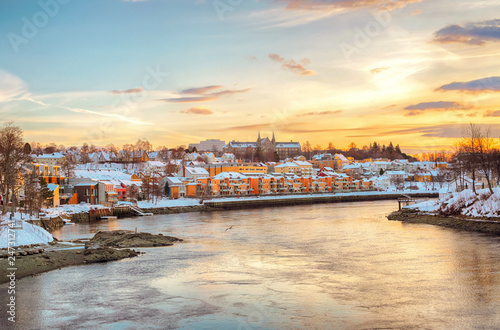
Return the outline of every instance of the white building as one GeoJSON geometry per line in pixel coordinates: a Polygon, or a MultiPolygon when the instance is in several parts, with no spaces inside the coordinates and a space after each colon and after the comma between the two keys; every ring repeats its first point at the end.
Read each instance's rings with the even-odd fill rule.
{"type": "Polygon", "coordinates": [[[205,169],[201,167],[195,167],[181,166],[178,172],[178,177],[192,178],[194,179],[202,177],[207,177],[209,176],[209,172],[205,169]]]}
{"type": "Polygon", "coordinates": [[[218,139],[208,139],[204,141],[199,142],[201,143],[189,144],[189,148],[191,148],[195,147],[199,151],[221,151],[225,144],[226,144],[225,141],[222,141],[218,139]]]}

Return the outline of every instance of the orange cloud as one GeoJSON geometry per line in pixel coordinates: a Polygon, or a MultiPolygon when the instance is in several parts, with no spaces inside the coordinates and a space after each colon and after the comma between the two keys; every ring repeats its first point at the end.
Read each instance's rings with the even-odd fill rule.
{"type": "Polygon", "coordinates": [[[310,60],[306,58],[300,60],[300,63],[298,63],[293,60],[286,60],[285,58],[281,57],[277,54],[269,54],[269,58],[273,61],[280,63],[282,63],[282,69],[284,70],[288,70],[295,73],[300,75],[305,76],[315,75],[317,73],[313,70],[309,70],[305,68],[305,66],[311,64],[310,60]]]}
{"type": "Polygon", "coordinates": [[[210,115],[214,113],[210,110],[205,108],[190,108],[190,109],[182,111],[180,112],[183,113],[187,114],[204,115],[210,115]]]}
{"type": "Polygon", "coordinates": [[[143,87],[139,87],[137,88],[129,89],[121,91],[118,90],[114,90],[108,92],[110,93],[115,94],[123,94],[138,93],[143,91],[144,89],[143,87]]]}
{"type": "Polygon", "coordinates": [[[390,67],[378,67],[380,68],[375,68],[371,70],[370,71],[371,74],[377,74],[379,73],[390,69],[390,67]]]}

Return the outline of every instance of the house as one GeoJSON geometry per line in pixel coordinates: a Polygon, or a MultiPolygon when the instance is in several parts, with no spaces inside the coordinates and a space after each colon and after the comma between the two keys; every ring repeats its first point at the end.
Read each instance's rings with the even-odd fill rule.
{"type": "Polygon", "coordinates": [[[57,165],[61,164],[64,158],[63,154],[59,152],[49,154],[45,154],[38,156],[35,157],[36,162],[38,163],[50,165],[57,165]]]}
{"type": "Polygon", "coordinates": [[[205,169],[202,167],[193,167],[183,166],[179,169],[178,174],[178,176],[181,177],[189,178],[193,178],[195,179],[201,177],[207,177],[209,176],[209,172],[205,169]]]}
{"type": "Polygon", "coordinates": [[[237,162],[237,160],[234,154],[230,153],[224,153],[221,158],[221,162],[226,163],[233,163],[237,162]]]}
{"type": "Polygon", "coordinates": [[[57,207],[60,205],[59,190],[59,185],[55,184],[48,184],[47,187],[52,193],[53,195],[52,202],[50,206],[51,207],[57,207]]]}
{"type": "Polygon", "coordinates": [[[74,186],[74,191],[77,195],[77,202],[80,203],[82,202],[90,204],[104,204],[106,201],[105,184],[101,182],[83,182],[74,186]]]}

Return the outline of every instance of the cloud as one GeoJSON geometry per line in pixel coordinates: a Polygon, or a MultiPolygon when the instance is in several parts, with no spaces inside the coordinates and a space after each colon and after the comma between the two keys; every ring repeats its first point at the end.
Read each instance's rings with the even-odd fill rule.
{"type": "Polygon", "coordinates": [[[259,60],[256,58],[258,57],[249,55],[245,57],[247,61],[248,60],[250,62],[254,62],[259,60]]]}
{"type": "Polygon", "coordinates": [[[245,89],[237,90],[225,90],[210,94],[207,95],[209,95],[217,98],[223,96],[231,95],[239,93],[244,93],[250,91],[248,90],[252,90],[249,88],[245,89]]]}
{"type": "Polygon", "coordinates": [[[193,108],[195,107],[191,108],[190,109],[181,111],[181,113],[191,114],[200,115],[210,115],[214,113],[210,110],[205,108],[193,108]]]}
{"type": "Polygon", "coordinates": [[[26,91],[26,86],[23,80],[18,77],[7,72],[1,69],[0,70],[0,102],[3,102],[11,100],[15,97],[25,93],[26,91]]]}
{"type": "Polygon", "coordinates": [[[483,117],[500,117],[500,110],[495,110],[497,111],[487,111],[484,115],[483,113],[483,117]]]}
{"type": "Polygon", "coordinates": [[[333,111],[328,111],[314,112],[310,112],[298,115],[301,116],[316,116],[331,115],[338,114],[342,113],[342,110],[337,110],[333,111]]]}
{"type": "Polygon", "coordinates": [[[393,1],[379,0],[362,0],[364,1],[356,0],[275,0],[275,2],[286,3],[289,10],[330,10],[349,9],[351,10],[365,8],[373,8],[390,10],[404,7],[409,4],[419,2],[422,0],[397,0],[393,1]]]}
{"type": "Polygon", "coordinates": [[[120,90],[115,90],[109,91],[109,93],[114,94],[124,94],[139,93],[143,91],[144,89],[143,87],[139,87],[137,88],[130,89],[119,91],[120,90]]]}
{"type": "Polygon", "coordinates": [[[214,90],[219,89],[223,87],[222,85],[211,85],[209,86],[200,87],[196,88],[192,88],[181,91],[180,94],[193,94],[200,95],[205,94],[214,90]]]}
{"type": "Polygon", "coordinates": [[[238,90],[221,90],[217,92],[211,93],[207,93],[219,89],[225,86],[221,85],[211,85],[207,86],[187,89],[180,92],[179,94],[183,95],[187,94],[198,95],[200,96],[193,96],[170,98],[164,99],[160,99],[160,101],[168,102],[181,103],[204,102],[208,102],[213,101],[221,97],[240,93],[244,93],[250,90],[250,88],[238,90]]]}
{"type": "Polygon", "coordinates": [[[414,16],[418,15],[422,13],[422,11],[418,9],[414,10],[410,15],[410,16],[414,16]]]}
{"type": "Polygon", "coordinates": [[[208,96],[200,96],[198,97],[182,97],[176,98],[160,99],[159,101],[169,102],[174,103],[184,103],[203,102],[208,102],[216,100],[216,97],[208,96]]]}
{"type": "Polygon", "coordinates": [[[371,70],[370,71],[371,74],[377,74],[379,73],[390,69],[390,67],[378,67],[380,68],[375,68],[371,70]]]}
{"type": "Polygon", "coordinates": [[[317,73],[313,70],[309,70],[305,68],[305,66],[311,64],[310,60],[306,58],[300,60],[300,63],[298,63],[293,60],[285,60],[287,59],[281,57],[277,54],[269,54],[269,58],[273,61],[280,63],[282,63],[282,66],[281,66],[283,70],[288,70],[295,73],[300,75],[305,76],[315,75],[317,73]]]}
{"type": "Polygon", "coordinates": [[[464,108],[460,103],[454,102],[442,101],[439,101],[435,102],[423,102],[418,104],[412,105],[410,105],[404,108],[406,110],[417,110],[421,111],[426,110],[453,110],[464,109],[464,108]]]}
{"type": "Polygon", "coordinates": [[[500,19],[498,19],[465,24],[465,26],[457,25],[455,24],[447,26],[435,32],[434,37],[435,35],[434,41],[440,43],[461,43],[471,45],[483,45],[487,42],[495,42],[500,41],[500,19]]]}
{"type": "Polygon", "coordinates": [[[464,110],[468,109],[461,104],[456,102],[440,101],[435,102],[424,102],[417,104],[408,106],[403,109],[410,110],[404,116],[415,116],[423,114],[427,110],[435,111],[446,110],[464,110]]]}
{"type": "Polygon", "coordinates": [[[483,78],[466,82],[455,82],[441,86],[436,90],[440,91],[449,91],[453,90],[473,92],[500,92],[500,77],[491,77],[483,78]]]}
{"type": "Polygon", "coordinates": [[[154,125],[153,123],[149,122],[145,122],[131,118],[115,113],[110,113],[100,112],[89,110],[83,109],[64,106],[60,107],[76,113],[81,113],[94,115],[111,118],[120,120],[126,122],[139,125],[154,125]]]}

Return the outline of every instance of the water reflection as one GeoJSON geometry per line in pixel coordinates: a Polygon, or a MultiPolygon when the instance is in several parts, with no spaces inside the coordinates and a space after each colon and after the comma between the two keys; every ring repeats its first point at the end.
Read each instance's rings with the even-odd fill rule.
{"type": "Polygon", "coordinates": [[[387,221],[385,217],[395,206],[393,201],[368,203],[332,204],[207,213],[192,213],[106,221],[85,225],[66,226],[54,235],[66,239],[91,236],[99,230],[124,229],[163,233],[185,238],[186,242],[172,247],[145,249],[146,254],[138,258],[111,263],[68,268],[19,281],[18,301],[22,316],[17,323],[28,328],[59,328],[63,327],[100,328],[244,328],[455,328],[500,327],[500,298],[500,246],[498,238],[426,225],[387,221]]]}

